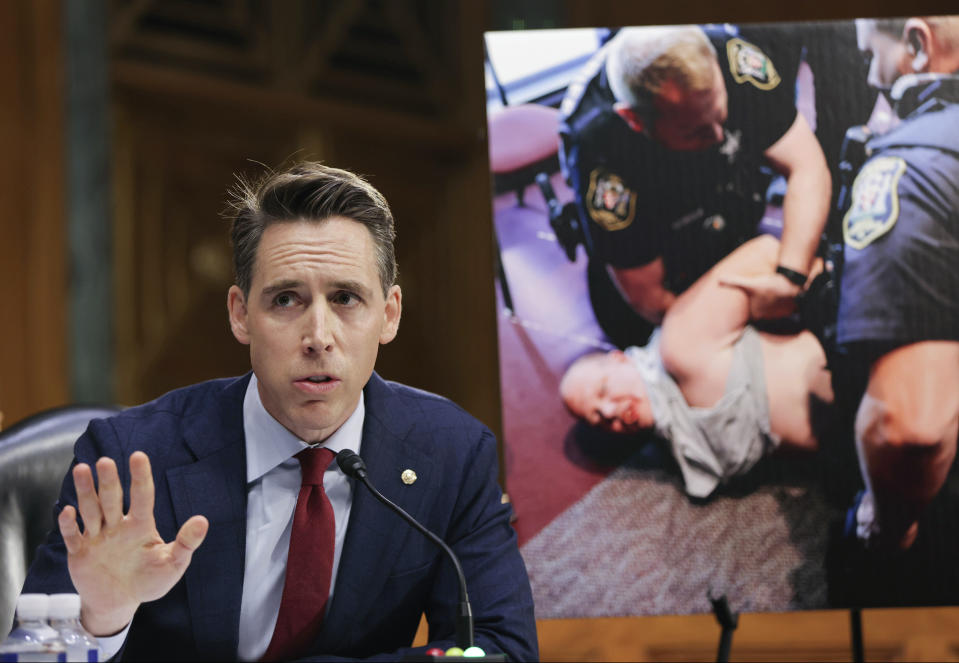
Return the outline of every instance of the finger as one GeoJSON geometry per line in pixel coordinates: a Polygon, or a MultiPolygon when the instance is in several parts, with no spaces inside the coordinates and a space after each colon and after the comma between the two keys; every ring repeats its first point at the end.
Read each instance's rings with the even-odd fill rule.
{"type": "Polygon", "coordinates": [[[139,520],[149,520],[153,518],[154,498],[155,498],[153,478],[149,458],[141,450],[131,454],[129,463],[131,475],[131,482],[130,515],[139,520]]]}
{"type": "Polygon", "coordinates": [[[825,268],[825,264],[822,258],[816,257],[813,262],[810,269],[808,278],[807,280],[815,278],[825,268]]]}
{"type": "Polygon", "coordinates": [[[76,510],[71,504],[63,508],[58,517],[58,526],[66,547],[69,554],[74,555],[80,551],[82,546],[82,538],[76,518],[76,510]]]}
{"type": "Polygon", "coordinates": [[[96,462],[97,475],[99,480],[99,500],[105,527],[112,527],[119,523],[123,518],[122,499],[123,493],[115,462],[111,458],[103,457],[96,462]]]}
{"type": "Polygon", "coordinates": [[[79,512],[83,522],[85,533],[91,536],[97,536],[101,530],[102,514],[90,467],[83,462],[74,467],[73,476],[76,489],[79,512]]]}
{"type": "Polygon", "coordinates": [[[193,553],[202,543],[205,538],[209,528],[209,522],[205,517],[197,515],[190,518],[181,528],[172,546],[172,553],[175,566],[182,568],[189,564],[193,553]]]}

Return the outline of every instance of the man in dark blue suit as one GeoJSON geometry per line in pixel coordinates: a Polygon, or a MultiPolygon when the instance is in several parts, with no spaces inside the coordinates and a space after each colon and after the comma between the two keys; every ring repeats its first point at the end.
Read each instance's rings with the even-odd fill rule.
{"type": "Polygon", "coordinates": [[[395,338],[402,308],[393,249],[393,220],[385,199],[364,180],[347,172],[307,162],[236,191],[232,233],[236,279],[227,300],[234,337],[250,346],[252,373],[240,378],[212,381],[177,390],[112,418],[94,421],[76,444],[75,461],[55,509],[59,526],[39,552],[23,588],[26,593],[76,591],[82,596],[82,623],[101,640],[106,654],[132,659],[399,658],[407,654],[422,613],[430,624],[430,647],[452,647],[459,588],[451,565],[434,546],[351,481],[326,455],[319,470],[328,513],[330,553],[293,554],[298,536],[321,525],[299,520],[307,486],[307,455],[320,449],[356,451],[366,459],[371,480],[381,491],[449,543],[461,559],[472,600],[477,646],[520,661],[538,657],[530,586],[496,481],[496,440],[486,428],[447,399],[382,380],[372,371],[379,346],[395,338]],[[287,601],[317,588],[317,601],[287,601]],[[304,626],[298,613],[313,610],[304,626]]]}

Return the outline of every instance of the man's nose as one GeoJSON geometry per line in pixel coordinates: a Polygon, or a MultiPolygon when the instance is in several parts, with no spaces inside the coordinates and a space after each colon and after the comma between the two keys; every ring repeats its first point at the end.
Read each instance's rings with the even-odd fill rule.
{"type": "Polygon", "coordinates": [[[617,413],[617,408],[616,404],[609,400],[605,400],[598,403],[597,411],[601,417],[606,420],[614,418],[617,413]]]}
{"type": "Polygon", "coordinates": [[[333,342],[332,338],[331,317],[327,307],[323,303],[310,306],[305,316],[305,321],[301,341],[304,352],[309,353],[325,351],[331,349],[333,342]]]}
{"type": "Polygon", "coordinates": [[[711,138],[711,145],[719,144],[722,143],[725,137],[724,127],[723,123],[715,122],[711,124],[712,135],[711,138]]]}

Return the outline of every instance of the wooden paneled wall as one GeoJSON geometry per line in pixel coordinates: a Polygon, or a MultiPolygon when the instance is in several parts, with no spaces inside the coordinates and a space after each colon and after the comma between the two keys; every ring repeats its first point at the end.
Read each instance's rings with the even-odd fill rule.
{"type": "Polygon", "coordinates": [[[0,300],[4,309],[0,317],[0,408],[7,425],[41,409],[66,403],[69,386],[66,357],[67,291],[64,156],[64,128],[60,22],[61,10],[58,0],[38,0],[34,2],[0,2],[0,80],[4,81],[0,108],[0,248],[0,300]]]}

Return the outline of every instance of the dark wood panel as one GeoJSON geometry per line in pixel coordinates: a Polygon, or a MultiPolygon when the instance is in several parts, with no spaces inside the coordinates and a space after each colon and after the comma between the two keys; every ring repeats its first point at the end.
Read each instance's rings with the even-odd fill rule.
{"type": "Polygon", "coordinates": [[[114,233],[117,401],[132,405],[155,397],[171,389],[201,380],[243,373],[249,369],[247,350],[233,339],[226,317],[226,292],[233,280],[227,221],[223,217],[227,189],[234,184],[234,173],[250,174],[263,169],[255,163],[275,164],[294,151],[296,142],[286,127],[252,117],[238,117],[221,110],[123,91],[117,97],[115,117],[115,210],[114,233]]]}
{"type": "Polygon", "coordinates": [[[66,267],[64,207],[64,145],[61,49],[60,32],[49,28],[60,24],[60,4],[52,0],[0,2],[0,74],[5,82],[4,102],[0,106],[0,146],[5,157],[0,162],[0,238],[0,298],[6,309],[0,320],[0,409],[8,425],[38,410],[65,403],[69,386],[66,361],[66,267]]]}

